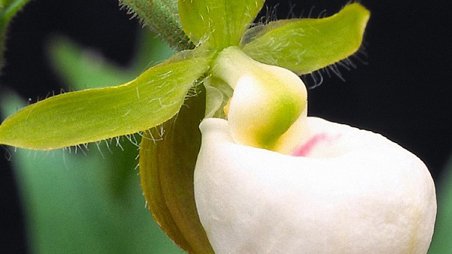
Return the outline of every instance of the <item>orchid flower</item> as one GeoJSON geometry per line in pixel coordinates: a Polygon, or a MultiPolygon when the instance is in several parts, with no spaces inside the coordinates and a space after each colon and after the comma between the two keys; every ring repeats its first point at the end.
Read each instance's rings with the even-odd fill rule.
{"type": "Polygon", "coordinates": [[[436,210],[434,186],[427,168],[419,159],[399,146],[377,134],[307,116],[307,90],[298,75],[308,74],[347,58],[359,49],[370,12],[357,2],[347,5],[337,14],[321,19],[293,19],[274,21],[264,24],[252,24],[264,4],[264,0],[219,1],[213,0],[123,0],[140,18],[175,48],[184,49],[168,60],[148,69],[135,79],[122,85],[60,94],[28,106],[9,117],[0,126],[0,144],[32,149],[46,150],[78,145],[136,133],[142,133],[140,149],[140,174],[143,191],[150,211],[163,230],[182,248],[191,253],[426,253],[431,238],[436,210]]]}
{"type": "Polygon", "coordinates": [[[431,241],[436,214],[436,201],[434,184],[427,167],[419,158],[379,134],[328,121],[318,118],[306,116],[306,92],[302,81],[294,74],[284,69],[259,63],[234,48],[228,48],[219,55],[213,73],[219,72],[221,78],[233,87],[234,91],[226,112],[227,119],[207,118],[201,123],[202,143],[195,170],[194,183],[196,204],[201,222],[216,253],[426,253],[431,241]],[[241,73],[234,73],[235,68],[241,69],[241,73]]]}

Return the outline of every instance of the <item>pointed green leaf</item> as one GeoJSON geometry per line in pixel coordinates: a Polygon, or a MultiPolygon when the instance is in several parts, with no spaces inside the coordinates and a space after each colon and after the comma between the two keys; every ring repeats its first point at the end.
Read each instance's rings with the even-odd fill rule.
{"type": "Polygon", "coordinates": [[[283,20],[272,22],[267,25],[250,29],[242,42],[243,46],[243,51],[256,60],[267,64],[280,66],[288,69],[300,75],[309,73],[335,63],[350,56],[358,50],[361,44],[365,28],[370,15],[369,11],[364,7],[357,3],[348,5],[335,15],[326,18],[318,19],[299,19],[283,20]]]}
{"type": "Polygon", "coordinates": [[[182,25],[185,32],[195,44],[207,40],[210,46],[217,49],[221,49],[230,46],[237,46],[244,32],[253,21],[265,2],[264,0],[251,0],[229,1],[205,0],[179,0],[179,12],[182,25]]]}
{"type": "MultiPolygon", "coordinates": [[[[164,43],[152,33],[146,30],[140,30],[134,55],[130,65],[124,67],[116,65],[103,56],[98,52],[88,48],[83,47],[70,39],[59,37],[53,38],[49,44],[49,52],[51,59],[52,66],[70,90],[79,90],[89,88],[94,88],[105,87],[106,84],[111,84],[128,81],[140,74],[141,72],[149,67],[151,63],[161,62],[175,53],[164,43]]],[[[135,163],[135,160],[128,160],[124,157],[138,150],[133,148],[131,142],[122,142],[121,148],[124,148],[122,152],[114,152],[114,156],[111,156],[112,164],[112,168],[119,168],[109,175],[111,175],[111,184],[119,187],[114,192],[122,192],[120,186],[124,186],[128,180],[124,175],[131,167],[128,163],[135,163]]],[[[137,133],[135,135],[128,138],[135,143],[141,139],[137,133]]],[[[16,110],[10,111],[13,114],[16,110]]],[[[109,154],[105,154],[109,157],[109,154]]]]}
{"type": "Polygon", "coordinates": [[[151,128],[160,124],[169,119],[177,113],[184,101],[187,91],[192,87],[193,83],[205,73],[209,67],[210,56],[193,56],[193,51],[179,53],[171,60],[151,68],[135,79],[123,85],[112,87],[96,89],[90,89],[58,95],[28,106],[6,119],[0,126],[0,143],[14,146],[35,149],[52,149],[101,140],[117,136],[131,134],[151,128]]]}
{"type": "MultiPolygon", "coordinates": [[[[94,145],[90,148],[93,151],[83,156],[77,153],[62,150],[41,152],[18,149],[11,156],[12,164],[20,193],[20,198],[24,212],[27,235],[27,244],[29,253],[42,253],[49,254],[72,253],[120,254],[129,253],[138,254],[143,253],[161,254],[182,253],[160,230],[143,207],[144,201],[137,173],[134,169],[137,150],[133,144],[127,141],[122,143],[123,150],[118,147],[111,146],[109,150],[102,145],[100,149],[106,151],[102,154],[97,151],[94,145]]],[[[7,115],[14,112],[17,108],[26,104],[17,95],[9,91],[3,91],[0,95],[0,115],[7,115]]]]}
{"type": "Polygon", "coordinates": [[[156,220],[164,231],[182,248],[190,253],[208,254],[213,252],[204,230],[200,222],[197,212],[194,197],[193,175],[197,156],[201,143],[201,135],[198,127],[204,115],[205,96],[203,92],[198,92],[198,96],[192,97],[187,101],[187,107],[182,107],[177,117],[169,121],[162,126],[163,132],[154,131],[145,135],[142,139],[140,150],[140,173],[143,192],[148,203],[148,207],[156,220]]]}

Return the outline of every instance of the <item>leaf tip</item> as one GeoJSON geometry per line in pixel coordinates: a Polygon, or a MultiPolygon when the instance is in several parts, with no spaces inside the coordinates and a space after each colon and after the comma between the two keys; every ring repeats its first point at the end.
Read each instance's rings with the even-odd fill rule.
{"type": "Polygon", "coordinates": [[[342,12],[343,13],[346,15],[352,15],[359,19],[360,21],[363,25],[363,31],[367,23],[370,18],[371,14],[370,10],[368,9],[363,5],[359,3],[355,2],[356,3],[352,3],[345,6],[342,12]]]}

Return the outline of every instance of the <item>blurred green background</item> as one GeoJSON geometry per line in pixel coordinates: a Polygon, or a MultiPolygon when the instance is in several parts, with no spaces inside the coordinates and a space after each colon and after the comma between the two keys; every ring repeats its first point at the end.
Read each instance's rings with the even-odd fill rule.
{"type": "MultiPolygon", "coordinates": [[[[21,150],[11,151],[11,159],[25,213],[25,220],[30,252],[37,253],[182,253],[161,231],[145,208],[145,203],[140,187],[137,166],[138,147],[140,136],[127,137],[121,138],[64,150],[45,152],[21,150]]],[[[172,51],[151,34],[143,31],[139,36],[136,56],[127,68],[114,65],[95,52],[86,49],[67,39],[56,37],[51,39],[48,49],[49,56],[56,71],[67,86],[67,90],[76,90],[125,82],[133,78],[152,63],[160,61],[171,55],[172,51]]],[[[9,115],[27,103],[12,91],[4,90],[1,95],[1,107],[3,116],[9,115]]]]}

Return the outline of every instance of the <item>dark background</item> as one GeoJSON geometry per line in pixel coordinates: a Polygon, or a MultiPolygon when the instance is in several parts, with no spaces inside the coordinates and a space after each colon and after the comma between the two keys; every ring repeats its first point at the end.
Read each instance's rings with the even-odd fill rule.
{"type": "MultiPolygon", "coordinates": [[[[452,71],[451,56],[451,19],[445,0],[437,1],[433,4],[423,1],[404,0],[394,1],[360,1],[373,12],[365,36],[365,49],[360,52],[361,60],[355,60],[358,68],[351,71],[339,67],[345,82],[333,74],[330,78],[325,72],[323,84],[309,92],[309,114],[379,132],[418,155],[429,167],[436,182],[441,180],[441,171],[452,151],[452,104],[450,100],[452,93],[450,77],[452,71]]],[[[118,64],[126,65],[133,54],[137,30],[141,28],[136,19],[131,20],[124,10],[119,10],[118,0],[84,0],[72,1],[50,0],[33,0],[12,23],[7,45],[6,64],[0,79],[0,92],[5,88],[13,89],[26,98],[36,99],[46,97],[51,91],[59,91],[64,85],[55,75],[48,62],[46,48],[53,35],[63,35],[100,52],[118,64]]],[[[14,174],[10,168],[5,149],[0,148],[0,252],[5,253],[24,253],[28,251],[22,218],[23,214],[15,185],[14,174]]],[[[314,18],[325,10],[328,15],[338,11],[347,1],[326,0],[290,2],[281,0],[275,14],[280,18],[285,18],[290,14],[306,17],[310,13],[314,18]]],[[[302,77],[308,86],[316,85],[311,76],[302,77]]],[[[273,6],[279,1],[267,1],[267,5],[273,6]]]]}

